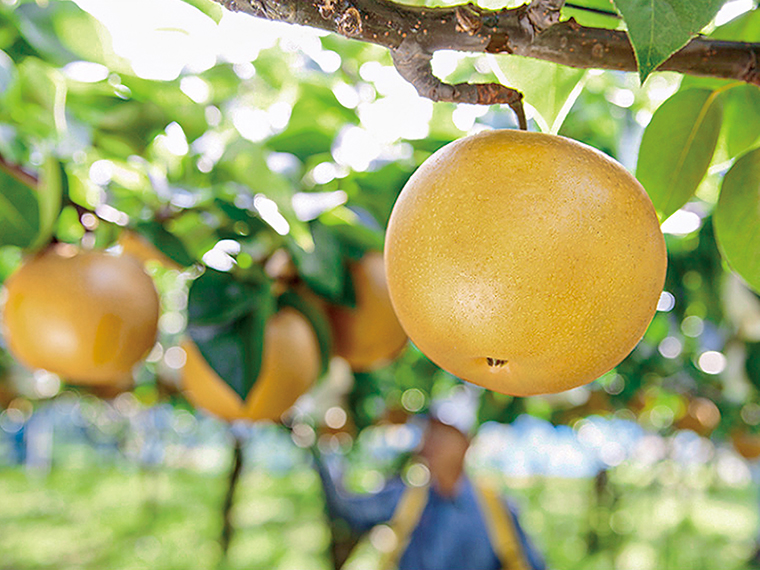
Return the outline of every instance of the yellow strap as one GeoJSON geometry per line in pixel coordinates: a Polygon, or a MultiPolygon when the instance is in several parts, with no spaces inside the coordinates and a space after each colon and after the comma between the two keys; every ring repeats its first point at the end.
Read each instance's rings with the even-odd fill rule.
{"type": "Polygon", "coordinates": [[[407,547],[413,531],[416,527],[428,501],[429,489],[427,485],[418,487],[408,486],[404,492],[395,510],[389,525],[395,536],[395,543],[393,548],[383,553],[380,560],[379,570],[390,570],[396,567],[401,556],[407,547]]]}
{"type": "Polygon", "coordinates": [[[479,482],[476,486],[476,494],[479,498],[493,548],[502,564],[503,570],[530,570],[525,558],[521,543],[516,531],[513,518],[502,501],[498,492],[494,488],[479,482]]]}

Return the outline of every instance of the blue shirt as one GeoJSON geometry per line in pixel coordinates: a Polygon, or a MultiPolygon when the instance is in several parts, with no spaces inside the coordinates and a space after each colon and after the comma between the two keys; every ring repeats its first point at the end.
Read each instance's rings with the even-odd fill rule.
{"type": "MultiPolygon", "coordinates": [[[[399,570],[499,570],[502,566],[491,545],[487,527],[472,485],[468,478],[462,477],[454,497],[441,496],[432,485],[429,491],[428,501],[410,538],[409,544],[399,560],[399,570]]],[[[324,484],[326,503],[332,514],[345,520],[356,531],[367,531],[376,525],[390,520],[407,487],[400,478],[391,479],[379,492],[370,494],[354,494],[346,492],[339,483],[339,476],[326,467],[321,461],[317,461],[317,467],[324,484]]],[[[544,561],[527,538],[518,522],[515,510],[504,501],[504,507],[511,513],[526,561],[535,570],[545,570],[544,561]]]]}

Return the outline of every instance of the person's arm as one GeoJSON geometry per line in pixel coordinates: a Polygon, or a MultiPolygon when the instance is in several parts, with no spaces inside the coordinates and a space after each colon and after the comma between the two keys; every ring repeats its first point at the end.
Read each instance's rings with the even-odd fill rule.
{"type": "Polygon", "coordinates": [[[517,509],[512,506],[509,502],[503,500],[504,506],[511,515],[514,525],[515,530],[518,536],[527,562],[530,566],[531,570],[546,570],[546,563],[541,553],[537,550],[535,546],[526,534],[520,524],[517,509]]]}
{"type": "Polygon", "coordinates": [[[318,452],[314,452],[315,467],[323,483],[326,504],[332,516],[344,519],[354,530],[362,532],[370,529],[376,525],[390,520],[404,490],[403,482],[398,479],[391,480],[377,493],[359,494],[347,492],[342,484],[342,471],[335,465],[328,465],[318,452]]]}

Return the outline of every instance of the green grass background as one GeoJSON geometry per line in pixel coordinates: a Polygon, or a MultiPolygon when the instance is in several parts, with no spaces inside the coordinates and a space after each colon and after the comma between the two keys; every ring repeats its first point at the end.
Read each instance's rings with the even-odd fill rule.
{"type": "MultiPolygon", "coordinates": [[[[243,471],[232,512],[236,527],[227,561],[223,562],[217,541],[221,528],[220,511],[227,485],[226,472],[203,473],[182,469],[142,469],[131,466],[57,467],[45,474],[18,467],[0,469],[0,570],[102,570],[172,569],[321,570],[330,568],[329,546],[330,536],[319,479],[306,464],[291,472],[275,473],[254,465],[243,471]]],[[[690,475],[678,472],[679,466],[664,461],[648,469],[624,466],[610,472],[608,485],[600,488],[595,480],[537,478],[504,480],[505,489],[520,507],[524,524],[554,569],[605,570],[751,569],[758,522],[755,485],[732,486],[721,483],[708,465],[690,475]]]]}

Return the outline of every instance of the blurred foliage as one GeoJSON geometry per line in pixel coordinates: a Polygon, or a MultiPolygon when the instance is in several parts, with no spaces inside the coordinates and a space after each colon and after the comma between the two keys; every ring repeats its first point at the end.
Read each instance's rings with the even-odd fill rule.
{"type": "MultiPolygon", "coordinates": [[[[170,22],[157,11],[135,16],[117,3],[21,0],[0,5],[0,282],[8,277],[26,255],[54,240],[89,247],[120,249],[119,238],[133,230],[179,267],[147,263],[165,301],[160,345],[136,377],[140,386],[171,386],[178,366],[174,349],[187,331],[213,366],[241,397],[250,391],[258,369],[264,321],[281,304],[301,306],[319,334],[327,370],[329,334],[319,315],[325,304],[354,305],[356,296],[346,267],[366,251],[382,249],[384,228],[397,195],[417,165],[445,143],[482,128],[514,128],[511,110],[435,103],[422,99],[394,72],[385,49],[224,12],[211,2],[165,0],[170,22]],[[295,270],[281,271],[274,262],[284,253],[295,270]]],[[[758,194],[741,190],[757,183],[760,89],[736,83],[655,73],[642,85],[635,74],[572,70],[551,64],[501,56],[439,53],[434,60],[435,73],[448,80],[505,79],[526,91],[532,127],[576,138],[615,157],[639,175],[665,221],[670,263],[662,304],[643,341],[625,362],[594,384],[561,395],[523,399],[482,391],[479,420],[508,422],[525,413],[570,426],[591,413],[638,420],[649,429],[672,433],[699,397],[715,402],[722,418],[714,434],[722,438],[736,430],[760,431],[760,417],[750,411],[760,404],[758,354],[760,327],[758,256],[758,194]]],[[[359,431],[379,422],[394,422],[427,410],[431,401],[462,385],[410,346],[396,362],[383,369],[354,375],[344,401],[350,426],[359,431]]],[[[757,9],[721,26],[706,29],[717,38],[760,41],[757,9]]],[[[572,8],[567,13],[592,25],[621,27],[620,18],[572,8]]],[[[52,396],[11,363],[14,378],[27,381],[26,394],[35,398],[52,396]]],[[[610,2],[588,0],[574,5],[610,8],[610,2]]],[[[321,424],[325,408],[314,407],[310,422],[321,424]]]]}

